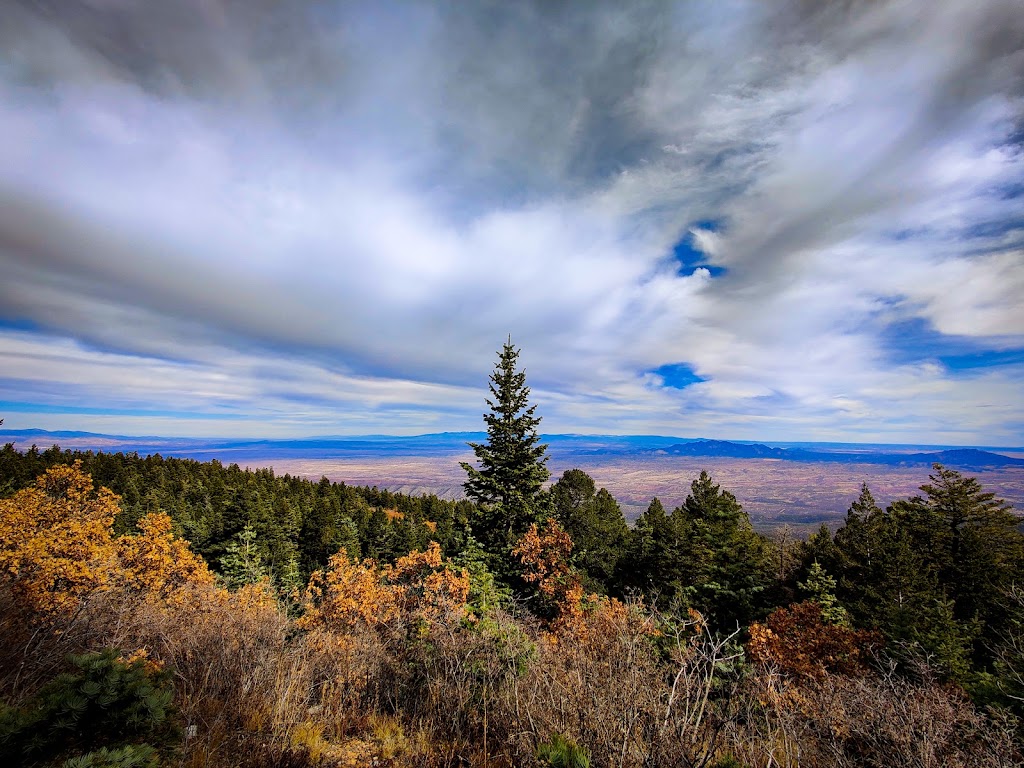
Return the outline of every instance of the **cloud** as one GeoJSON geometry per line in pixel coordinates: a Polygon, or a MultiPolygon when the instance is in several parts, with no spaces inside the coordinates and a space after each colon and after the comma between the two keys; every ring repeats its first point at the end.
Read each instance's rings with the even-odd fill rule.
{"type": "Polygon", "coordinates": [[[551,426],[570,431],[666,431],[739,437],[826,435],[967,442],[1022,442],[1024,413],[1012,355],[966,376],[921,352],[892,359],[889,330],[915,319],[966,351],[1024,349],[1024,225],[1018,212],[1024,172],[1023,22],[1014,2],[793,4],[709,3],[480,4],[194,2],[6,3],[0,18],[0,140],[19,151],[0,154],[0,319],[30,330],[0,335],[12,403],[18,387],[68,402],[257,419],[282,433],[475,428],[495,348],[511,333],[551,426]],[[671,250],[685,236],[724,273],[680,269],[671,250]],[[683,364],[701,380],[680,390],[647,372],[683,364]]]}

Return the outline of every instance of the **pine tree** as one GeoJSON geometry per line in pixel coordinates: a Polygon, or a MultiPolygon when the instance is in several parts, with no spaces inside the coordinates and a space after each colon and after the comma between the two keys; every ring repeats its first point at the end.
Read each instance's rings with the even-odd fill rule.
{"type": "Polygon", "coordinates": [[[660,500],[656,496],[650,503],[647,509],[639,518],[629,536],[625,556],[619,561],[617,581],[622,587],[638,589],[662,607],[668,606],[682,586],[678,544],[673,526],[660,500]]]}
{"type": "Polygon", "coordinates": [[[572,534],[571,522],[580,515],[585,506],[592,502],[596,491],[596,485],[593,479],[581,469],[576,468],[565,471],[562,476],[551,488],[551,496],[553,501],[555,518],[572,534]]]}
{"type": "Polygon", "coordinates": [[[470,443],[479,464],[479,468],[465,462],[460,464],[469,476],[464,485],[467,496],[478,504],[479,513],[473,527],[474,534],[489,553],[503,556],[509,552],[513,543],[547,508],[543,485],[550,475],[546,465],[546,445],[542,444],[536,429],[542,419],[534,415],[536,406],[529,405],[530,388],[525,384],[525,373],[515,370],[519,352],[509,340],[502,349],[489,385],[491,397],[486,400],[491,412],[482,415],[487,426],[487,443],[470,443]]]}
{"type": "Polygon", "coordinates": [[[865,485],[835,537],[839,569],[837,595],[858,625],[882,629],[893,648],[919,648],[930,654],[933,663],[951,678],[963,680],[973,666],[986,664],[1006,622],[1003,593],[1020,574],[1024,539],[1017,529],[1019,521],[1008,505],[983,490],[974,478],[964,478],[958,472],[935,465],[930,483],[920,487],[924,495],[896,501],[882,513],[865,485]]]}
{"type": "Polygon", "coordinates": [[[835,591],[837,583],[815,559],[810,568],[806,582],[798,584],[799,588],[807,594],[809,599],[817,603],[820,607],[822,620],[830,624],[848,625],[848,615],[846,611],[836,598],[835,591]]]}
{"type": "Polygon", "coordinates": [[[679,556],[687,586],[686,592],[689,602],[704,613],[719,628],[734,628],[737,623],[745,624],[759,611],[768,579],[768,565],[764,540],[753,530],[747,515],[733,494],[714,483],[706,471],[702,471],[698,479],[692,481],[691,490],[682,507],[675,508],[670,519],[680,545],[679,556]]]}
{"type": "Polygon", "coordinates": [[[954,619],[966,626],[976,622],[987,629],[985,640],[991,644],[1005,619],[1004,594],[1019,577],[1024,558],[1024,538],[1018,530],[1020,520],[1005,501],[996,498],[994,493],[984,491],[976,479],[935,464],[928,484],[920,486],[925,496],[896,502],[891,506],[892,513],[900,518],[920,551],[926,553],[945,595],[951,603],[954,619]]]}
{"type": "Polygon", "coordinates": [[[569,469],[551,488],[555,518],[571,537],[574,543],[574,558],[577,565],[583,569],[587,577],[587,588],[607,592],[614,584],[617,563],[623,556],[629,534],[629,529],[618,503],[606,489],[602,488],[595,493],[595,483],[589,475],[580,469],[569,469]]]}
{"type": "Polygon", "coordinates": [[[237,589],[248,584],[255,584],[261,581],[269,575],[264,563],[262,554],[256,540],[257,536],[255,531],[251,525],[246,525],[227,546],[225,555],[220,558],[221,571],[224,583],[231,589],[237,589]]]}
{"type": "Polygon", "coordinates": [[[859,497],[849,508],[843,525],[836,533],[834,539],[835,547],[840,551],[838,556],[840,575],[839,583],[849,588],[865,581],[871,572],[874,553],[877,547],[873,528],[884,513],[877,505],[867,484],[863,482],[859,497]]]}

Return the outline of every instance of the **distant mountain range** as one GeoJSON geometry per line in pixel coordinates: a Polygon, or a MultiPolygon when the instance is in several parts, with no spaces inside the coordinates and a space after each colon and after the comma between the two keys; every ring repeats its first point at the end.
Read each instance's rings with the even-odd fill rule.
{"type": "MultiPolygon", "coordinates": [[[[77,431],[0,430],[0,444],[12,442],[21,450],[35,444],[44,449],[57,443],[63,448],[115,452],[121,451],[242,462],[264,459],[304,458],[309,459],[408,456],[442,456],[468,453],[468,443],[485,441],[484,432],[457,432],[404,436],[383,435],[324,437],[297,439],[239,439],[109,435],[77,431]]],[[[544,435],[552,456],[673,456],[908,466],[943,464],[954,468],[971,469],[1002,467],[1024,467],[1024,459],[997,452],[1024,453],[1024,447],[989,450],[962,447],[815,443],[786,444],[782,447],[755,443],[645,435],[610,436],[580,435],[544,435]]]]}
{"type": "Polygon", "coordinates": [[[843,463],[848,464],[879,464],[895,466],[926,465],[938,463],[952,467],[972,469],[1011,466],[1024,466],[1024,459],[975,448],[954,448],[930,452],[900,453],[875,449],[858,451],[826,450],[815,451],[799,448],[784,449],[756,443],[752,444],[713,440],[696,440],[691,442],[680,443],[652,451],[654,453],[677,456],[738,458],[743,459],[773,459],[786,461],[843,463]]]}

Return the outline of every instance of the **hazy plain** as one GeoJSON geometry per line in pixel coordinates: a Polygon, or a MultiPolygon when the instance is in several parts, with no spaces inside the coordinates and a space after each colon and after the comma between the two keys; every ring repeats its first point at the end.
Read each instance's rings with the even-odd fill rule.
{"type": "MultiPolygon", "coordinates": [[[[927,467],[898,467],[868,464],[855,465],[704,457],[638,456],[599,456],[553,457],[549,464],[554,479],[575,466],[591,474],[598,486],[607,488],[621,505],[627,517],[634,520],[656,495],[669,511],[685,499],[691,481],[704,469],[724,488],[735,494],[759,529],[769,529],[785,524],[804,529],[814,528],[824,522],[836,527],[857,495],[862,483],[867,482],[879,504],[883,507],[894,500],[916,494],[920,485],[928,482],[927,467]]],[[[471,452],[463,455],[425,456],[246,460],[248,467],[273,466],[276,472],[315,478],[323,476],[350,484],[376,486],[403,493],[432,493],[445,498],[460,498],[465,474],[458,462],[473,460],[471,452]]],[[[975,477],[988,489],[1024,511],[1024,469],[1016,467],[964,472],[975,477]]]]}

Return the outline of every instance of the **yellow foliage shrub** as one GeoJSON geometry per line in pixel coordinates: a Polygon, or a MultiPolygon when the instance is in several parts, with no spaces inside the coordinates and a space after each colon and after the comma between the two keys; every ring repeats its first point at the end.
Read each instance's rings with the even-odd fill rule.
{"type": "Polygon", "coordinates": [[[121,537],[116,541],[119,563],[118,578],[129,588],[140,594],[160,599],[173,601],[183,599],[181,589],[187,585],[196,586],[214,584],[214,577],[204,561],[190,550],[187,542],[174,536],[172,520],[165,513],[150,513],[138,522],[139,535],[121,537]]]}
{"type": "Polygon", "coordinates": [[[173,536],[171,519],[164,513],[149,514],[138,523],[139,535],[114,538],[112,521],[119,510],[119,497],[104,487],[94,491],[92,479],[76,465],[53,467],[37,480],[36,487],[23,490],[0,502],[0,569],[13,580],[13,589],[28,610],[44,615],[74,609],[85,596],[118,587],[135,596],[167,601],[180,598],[182,587],[212,585],[215,579],[203,560],[190,551],[186,542],[173,536]]]}
{"type": "Polygon", "coordinates": [[[92,481],[77,465],[53,467],[37,480],[36,487],[22,490],[8,499],[0,500],[0,569],[13,579],[15,592],[29,610],[46,614],[74,607],[82,597],[107,586],[116,561],[116,555],[111,536],[113,520],[118,510],[118,496],[104,488],[94,492],[92,481]]]}
{"type": "Polygon", "coordinates": [[[394,566],[388,565],[381,568],[372,560],[354,562],[342,551],[330,558],[327,570],[314,572],[304,595],[305,613],[298,623],[304,629],[320,628],[347,631],[359,626],[381,627],[400,619],[421,622],[428,626],[462,620],[466,615],[470,583],[468,573],[463,570],[456,573],[442,557],[439,545],[433,541],[424,552],[415,551],[398,560],[394,566]]]}
{"type": "Polygon", "coordinates": [[[399,614],[399,588],[382,583],[381,574],[374,561],[353,562],[345,552],[339,552],[330,558],[327,570],[313,572],[304,596],[305,614],[297,621],[300,627],[306,629],[322,628],[351,629],[360,624],[373,626],[387,623],[399,614]]]}

